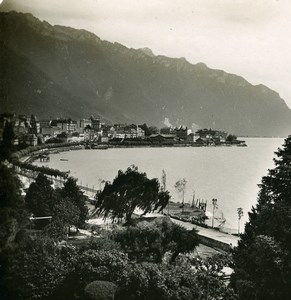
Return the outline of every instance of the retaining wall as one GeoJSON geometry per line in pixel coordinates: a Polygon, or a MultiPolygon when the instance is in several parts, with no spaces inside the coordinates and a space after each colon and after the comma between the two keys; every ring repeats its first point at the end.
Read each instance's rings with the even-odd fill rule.
{"type": "Polygon", "coordinates": [[[228,244],[214,239],[209,237],[204,236],[199,234],[199,231],[198,234],[199,242],[204,245],[208,246],[212,248],[216,248],[228,252],[226,251],[230,251],[232,249],[231,245],[228,244]]]}

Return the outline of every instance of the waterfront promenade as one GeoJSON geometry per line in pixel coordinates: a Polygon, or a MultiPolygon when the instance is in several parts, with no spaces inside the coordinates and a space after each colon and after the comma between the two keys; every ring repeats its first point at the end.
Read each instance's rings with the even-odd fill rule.
{"type": "Polygon", "coordinates": [[[238,246],[239,237],[230,234],[224,233],[214,229],[210,228],[206,228],[193,224],[175,219],[171,218],[172,221],[177,224],[189,230],[193,229],[194,227],[197,231],[198,229],[198,234],[201,240],[201,243],[211,247],[216,247],[222,250],[229,250],[234,247],[238,246]]]}
{"type": "MultiPolygon", "coordinates": [[[[222,232],[218,230],[210,228],[207,228],[193,224],[189,222],[183,221],[170,217],[172,222],[185,228],[188,230],[197,229],[199,238],[199,243],[212,248],[216,248],[225,251],[229,251],[238,245],[239,237],[237,236],[222,232]]],[[[166,217],[162,213],[149,213],[143,216],[145,218],[153,218],[166,217]]],[[[135,210],[135,215],[140,216],[142,212],[139,210],[135,210]]]]}
{"type": "MultiPolygon", "coordinates": [[[[238,244],[239,237],[225,233],[219,231],[211,228],[205,228],[197,225],[171,218],[172,221],[177,224],[180,225],[189,230],[195,228],[198,232],[200,243],[210,247],[215,248],[226,251],[228,251],[232,248],[237,246],[238,244]]],[[[94,200],[94,197],[97,191],[94,189],[87,186],[83,186],[79,186],[90,199],[90,200],[94,200]]],[[[19,172],[19,175],[26,176],[27,180],[22,179],[22,182],[29,186],[30,180],[35,179],[36,174],[32,172],[19,172]]],[[[54,182],[57,184],[63,184],[63,180],[54,178],[54,182]]]]}

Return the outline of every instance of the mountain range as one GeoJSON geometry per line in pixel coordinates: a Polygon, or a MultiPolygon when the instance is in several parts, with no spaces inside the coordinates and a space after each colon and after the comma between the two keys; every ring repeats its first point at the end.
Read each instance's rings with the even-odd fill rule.
{"type": "Polygon", "coordinates": [[[40,118],[61,117],[84,118],[92,115],[99,116],[109,123],[144,123],[161,127],[165,124],[176,126],[182,124],[195,128],[207,128],[219,129],[239,135],[260,136],[286,136],[291,132],[291,111],[278,93],[263,85],[253,85],[243,78],[220,70],[211,69],[202,63],[191,64],[184,58],[171,58],[155,54],[149,48],[137,49],[128,48],[118,43],[112,43],[102,40],[90,32],[57,25],[52,26],[45,21],[41,21],[30,14],[11,12],[2,13],[0,15],[0,50],[1,82],[0,99],[1,111],[28,114],[33,113],[40,118]]]}

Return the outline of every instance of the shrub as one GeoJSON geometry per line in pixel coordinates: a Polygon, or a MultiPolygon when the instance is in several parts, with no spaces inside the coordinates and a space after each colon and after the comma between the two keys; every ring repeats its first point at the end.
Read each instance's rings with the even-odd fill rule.
{"type": "Polygon", "coordinates": [[[88,284],[85,288],[85,296],[86,300],[109,300],[113,299],[117,289],[117,287],[114,283],[106,281],[95,281],[88,284]]]}

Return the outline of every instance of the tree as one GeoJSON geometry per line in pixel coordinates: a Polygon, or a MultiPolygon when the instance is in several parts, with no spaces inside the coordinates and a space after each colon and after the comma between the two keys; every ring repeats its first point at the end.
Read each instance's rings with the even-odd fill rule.
{"type": "Polygon", "coordinates": [[[162,184],[161,189],[164,191],[166,191],[166,173],[164,169],[162,171],[162,176],[161,180],[162,184]]]}
{"type": "Polygon", "coordinates": [[[67,237],[68,232],[71,226],[76,226],[77,228],[80,223],[80,211],[78,207],[67,198],[61,199],[56,196],[55,198],[56,202],[53,208],[52,213],[52,219],[49,224],[49,225],[46,229],[46,233],[51,237],[57,240],[62,240],[67,237]]]}
{"type": "Polygon", "coordinates": [[[109,251],[103,250],[93,250],[89,249],[79,254],[78,259],[75,264],[74,269],[70,277],[72,278],[71,285],[72,289],[75,289],[76,294],[82,295],[83,292],[86,285],[96,280],[108,281],[116,283],[118,279],[121,275],[125,267],[128,263],[127,255],[119,250],[113,250],[109,251]]]}
{"type": "Polygon", "coordinates": [[[0,161],[3,160],[8,159],[11,153],[13,152],[14,148],[14,142],[15,136],[13,128],[13,123],[9,121],[6,121],[4,127],[2,139],[2,141],[0,145],[0,161]]]}
{"type": "Polygon", "coordinates": [[[170,127],[164,127],[160,129],[160,133],[163,134],[170,134],[172,132],[172,128],[170,127]]]}
{"type": "Polygon", "coordinates": [[[70,201],[78,208],[80,212],[79,215],[79,219],[78,226],[81,227],[83,226],[88,217],[88,209],[85,202],[86,198],[83,194],[83,193],[80,189],[77,184],[77,179],[75,179],[71,177],[70,176],[64,184],[64,186],[60,191],[62,198],[66,198],[70,201]]]}
{"type": "Polygon", "coordinates": [[[159,133],[159,129],[155,126],[151,126],[149,127],[148,128],[148,133],[149,135],[154,134],[158,134],[159,133]]]}
{"type": "Polygon", "coordinates": [[[31,113],[30,126],[30,133],[37,135],[35,134],[39,133],[37,132],[37,128],[36,117],[32,114],[31,113]]]}
{"type": "Polygon", "coordinates": [[[179,179],[175,184],[174,186],[175,188],[178,192],[178,193],[182,193],[182,207],[184,210],[184,195],[185,197],[186,184],[187,182],[185,178],[181,179],[179,179]]]}
{"type": "Polygon", "coordinates": [[[117,230],[114,234],[114,240],[118,242],[121,246],[124,251],[129,254],[129,258],[140,261],[152,261],[160,263],[165,253],[169,248],[170,239],[167,239],[166,232],[161,231],[161,226],[155,222],[154,223],[142,222],[134,226],[129,226],[125,228],[117,230]]]}
{"type": "Polygon", "coordinates": [[[8,249],[12,247],[18,231],[27,225],[28,221],[28,214],[26,210],[24,204],[24,199],[21,194],[21,183],[18,178],[14,173],[12,169],[8,168],[5,164],[0,163],[0,229],[0,255],[4,249],[8,249]]]}
{"type": "Polygon", "coordinates": [[[275,168],[269,170],[267,176],[263,177],[261,182],[257,205],[253,207],[249,215],[249,222],[246,223],[244,232],[234,253],[235,273],[232,279],[232,283],[238,292],[241,299],[289,299],[291,292],[291,187],[291,168],[290,164],[291,152],[291,137],[289,136],[285,141],[283,148],[276,152],[277,158],[274,159],[275,163],[275,168]]]}
{"type": "Polygon", "coordinates": [[[125,217],[126,221],[130,222],[132,214],[136,208],[142,209],[144,215],[145,214],[158,209],[160,211],[167,205],[169,198],[168,192],[159,191],[159,183],[157,179],[148,179],[145,173],[138,172],[138,168],[134,166],[131,166],[124,172],[120,170],[117,176],[112,183],[106,183],[103,191],[98,195],[96,206],[98,215],[103,214],[105,218],[109,216],[113,219],[125,217]]]}
{"type": "Polygon", "coordinates": [[[200,269],[188,263],[184,263],[175,265],[155,264],[145,263],[141,264],[133,263],[125,264],[124,270],[118,278],[117,282],[119,289],[116,299],[150,299],[155,300],[178,299],[184,300],[193,299],[220,299],[235,300],[236,298],[233,290],[228,287],[218,274],[218,272],[206,270],[202,268],[200,269]]]}
{"type": "Polygon", "coordinates": [[[171,262],[174,262],[180,253],[187,253],[193,251],[199,243],[196,229],[189,231],[182,227],[174,223],[169,219],[164,218],[161,220],[158,219],[152,223],[142,222],[134,226],[129,226],[128,228],[116,231],[114,239],[119,242],[124,251],[128,253],[130,258],[136,259],[140,261],[151,261],[153,260],[158,263],[162,262],[164,254],[169,251],[172,253],[171,262]]]}
{"type": "MultiPolygon", "coordinates": [[[[244,261],[244,268],[236,268],[234,277],[235,279],[235,285],[241,299],[275,299],[279,296],[281,297],[277,299],[287,299],[291,295],[285,294],[286,290],[285,284],[288,280],[285,265],[288,257],[280,245],[271,237],[264,235],[260,235],[255,237],[252,244],[250,245],[248,250],[245,249],[241,254],[245,260],[245,255],[248,255],[248,260],[244,261]]],[[[237,262],[238,255],[236,253],[235,260],[237,262]]]]}
{"type": "Polygon", "coordinates": [[[2,163],[0,163],[0,275],[0,292],[1,298],[6,299],[7,292],[6,291],[6,278],[9,265],[9,261],[13,252],[17,247],[17,241],[28,223],[28,215],[24,205],[24,200],[21,194],[21,183],[13,170],[2,163]]]}
{"type": "Polygon", "coordinates": [[[56,190],[51,186],[51,182],[43,173],[39,173],[36,179],[29,187],[25,197],[26,206],[30,212],[34,214],[35,217],[39,217],[52,216],[50,224],[48,220],[37,220],[35,223],[38,228],[43,228],[49,224],[49,226],[46,230],[46,233],[51,237],[58,239],[62,239],[66,237],[69,228],[73,225],[77,227],[83,226],[88,216],[88,210],[85,201],[85,197],[76,184],[76,179],[70,178],[64,183],[64,187],[56,190]]]}
{"type": "Polygon", "coordinates": [[[94,237],[95,236],[92,237],[83,243],[81,247],[82,251],[90,250],[96,250],[100,251],[101,250],[108,251],[121,250],[121,247],[119,243],[110,238],[106,237],[94,237]]]}
{"type": "Polygon", "coordinates": [[[151,134],[148,127],[146,123],[143,124],[138,126],[140,127],[140,128],[144,130],[145,134],[145,136],[149,136],[151,134]]]}
{"type": "Polygon", "coordinates": [[[50,180],[43,174],[39,173],[37,177],[33,183],[31,183],[27,191],[25,198],[26,205],[29,211],[33,213],[37,217],[49,216],[52,214],[54,203],[54,189],[52,188],[50,180]]]}
{"type": "Polygon", "coordinates": [[[114,283],[106,281],[93,281],[85,287],[85,296],[87,300],[106,300],[113,299],[117,289],[117,287],[114,283]]]}
{"type": "Polygon", "coordinates": [[[159,130],[156,126],[152,126],[148,127],[146,123],[145,123],[141,125],[138,126],[145,131],[145,136],[150,136],[152,134],[156,134],[160,131],[159,130]]]}
{"type": "Polygon", "coordinates": [[[64,281],[66,277],[71,271],[71,263],[72,257],[75,253],[74,249],[68,245],[62,245],[56,246],[53,240],[41,236],[33,238],[29,237],[20,244],[17,250],[11,258],[7,273],[5,277],[5,286],[10,299],[46,299],[53,295],[64,281]]]}
{"type": "Polygon", "coordinates": [[[233,143],[237,141],[237,136],[230,134],[226,137],[226,142],[233,143]]]}
{"type": "Polygon", "coordinates": [[[173,252],[172,256],[170,260],[173,263],[180,253],[184,253],[182,254],[188,253],[194,250],[199,243],[197,232],[198,231],[193,228],[192,230],[188,230],[181,226],[176,224],[173,224],[172,235],[172,239],[173,243],[171,248],[173,252]]]}

